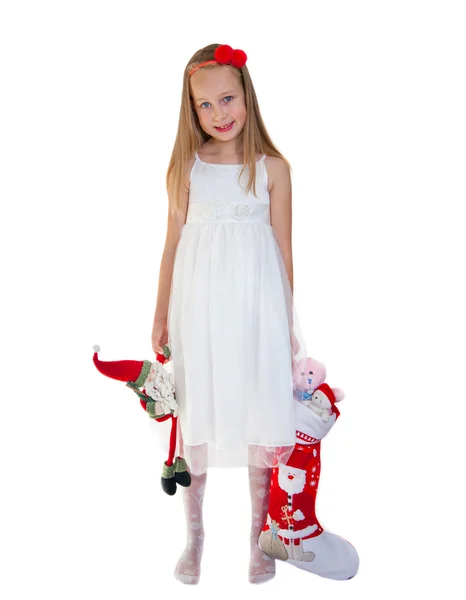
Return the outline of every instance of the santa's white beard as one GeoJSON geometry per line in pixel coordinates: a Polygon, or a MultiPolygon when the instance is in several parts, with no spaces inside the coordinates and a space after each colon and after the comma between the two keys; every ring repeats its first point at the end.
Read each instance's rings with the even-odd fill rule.
{"type": "Polygon", "coordinates": [[[281,464],[279,466],[278,480],[280,487],[290,495],[301,493],[304,490],[306,478],[306,472],[303,470],[281,464]],[[291,475],[292,479],[289,479],[291,475]]]}

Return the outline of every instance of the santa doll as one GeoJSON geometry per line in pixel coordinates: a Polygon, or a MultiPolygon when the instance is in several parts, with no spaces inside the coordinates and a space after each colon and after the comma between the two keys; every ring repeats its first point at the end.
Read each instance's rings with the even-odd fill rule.
{"type": "Polygon", "coordinates": [[[162,365],[170,358],[171,352],[167,345],[163,345],[163,354],[156,353],[156,361],[142,360],[101,361],[97,354],[100,350],[99,345],[94,345],[93,361],[99,372],[110,378],[126,382],[127,387],[137,394],[140,400],[140,404],[151,419],[161,422],[171,419],[172,423],[169,444],[169,452],[167,460],[163,463],[161,479],[161,485],[164,492],[173,496],[177,490],[177,485],[188,488],[191,484],[191,477],[186,460],[181,456],[175,456],[177,431],[178,405],[172,375],[162,365]]]}

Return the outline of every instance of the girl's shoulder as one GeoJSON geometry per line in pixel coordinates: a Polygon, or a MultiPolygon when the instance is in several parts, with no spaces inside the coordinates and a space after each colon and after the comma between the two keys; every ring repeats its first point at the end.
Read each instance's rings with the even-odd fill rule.
{"type": "Polygon", "coordinates": [[[264,164],[267,172],[268,190],[269,194],[273,187],[274,181],[280,178],[285,172],[289,170],[288,164],[280,157],[265,155],[264,164]]]}

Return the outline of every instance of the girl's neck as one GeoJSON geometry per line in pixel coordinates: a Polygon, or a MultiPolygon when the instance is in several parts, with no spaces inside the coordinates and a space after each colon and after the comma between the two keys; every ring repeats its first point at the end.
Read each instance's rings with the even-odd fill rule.
{"type": "Polygon", "coordinates": [[[206,155],[219,157],[223,159],[242,157],[244,152],[242,141],[235,139],[228,142],[222,142],[211,138],[201,147],[201,151],[205,151],[206,155]]]}

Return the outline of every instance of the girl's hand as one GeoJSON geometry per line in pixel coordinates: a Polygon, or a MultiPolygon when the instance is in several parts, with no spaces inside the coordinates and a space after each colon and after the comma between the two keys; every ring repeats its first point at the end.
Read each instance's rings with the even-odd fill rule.
{"type": "Polygon", "coordinates": [[[168,341],[168,337],[167,318],[161,318],[155,320],[152,332],[151,340],[152,344],[152,348],[154,352],[163,355],[163,350],[162,346],[167,345],[168,341]]]}

